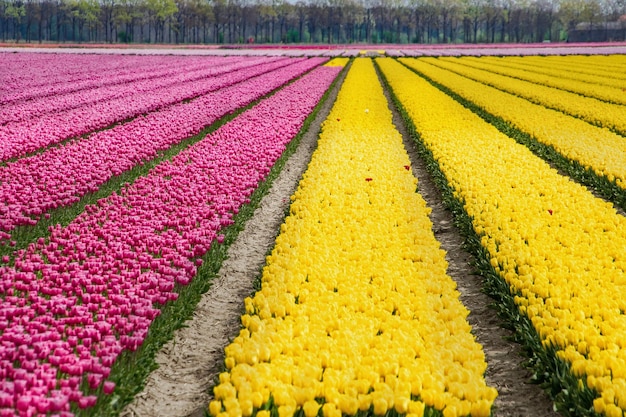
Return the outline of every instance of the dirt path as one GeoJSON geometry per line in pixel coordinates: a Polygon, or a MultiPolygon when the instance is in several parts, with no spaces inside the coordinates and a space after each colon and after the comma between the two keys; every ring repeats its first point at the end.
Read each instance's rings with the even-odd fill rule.
{"type": "MultiPolygon", "coordinates": [[[[320,125],[331,109],[341,82],[336,87],[301,142],[294,155],[290,158],[269,192],[228,251],[228,257],[209,291],[203,296],[194,316],[158,354],[156,360],[160,367],[148,377],[145,389],[120,414],[124,417],[202,417],[210,399],[209,391],[222,368],[224,347],[238,334],[244,298],[252,293],[254,281],[264,264],[266,255],[273,245],[291,196],[315,149],[320,125]]],[[[484,347],[488,363],[486,375],[487,382],[498,389],[499,396],[495,404],[494,417],[551,417],[559,415],[552,411],[552,403],[539,387],[528,383],[531,374],[520,365],[523,361],[520,346],[505,339],[511,334],[502,328],[494,310],[488,307],[494,301],[481,292],[481,277],[472,274],[470,264],[472,257],[462,249],[462,238],[453,224],[451,213],[444,208],[439,191],[431,180],[410,139],[397,112],[391,105],[394,112],[394,122],[405,139],[405,146],[413,163],[413,173],[418,179],[420,192],[432,209],[431,217],[435,234],[448,254],[449,274],[457,281],[462,301],[471,312],[469,319],[477,339],[484,347]]]]}

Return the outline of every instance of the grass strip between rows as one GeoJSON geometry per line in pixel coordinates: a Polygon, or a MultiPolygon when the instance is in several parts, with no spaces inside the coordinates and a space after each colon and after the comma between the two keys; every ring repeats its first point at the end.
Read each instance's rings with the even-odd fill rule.
{"type": "MultiPolygon", "coordinates": [[[[302,137],[327,99],[332,84],[311,114],[306,118],[301,130],[288,145],[283,153],[273,166],[266,178],[251,195],[249,203],[243,205],[233,219],[234,223],[223,230],[224,239],[223,243],[214,242],[209,251],[202,257],[203,263],[198,269],[197,275],[187,286],[177,286],[179,295],[178,301],[168,303],[162,308],[160,316],[154,320],[142,345],[134,352],[125,350],[120,354],[112,368],[110,379],[116,383],[115,394],[107,396],[101,395],[95,407],[85,410],[73,409],[77,416],[86,416],[117,415],[143,389],[147,376],[158,367],[155,358],[157,353],[173,336],[175,331],[184,326],[184,322],[193,316],[195,309],[203,294],[208,291],[224,260],[228,249],[267,193],[289,158],[296,150],[302,137]]],[[[214,124],[204,132],[189,139],[185,145],[181,145],[180,151],[198,141],[208,134],[246,110],[275,93],[278,89],[272,93],[214,124]]],[[[168,159],[175,155],[171,154],[168,159]]]]}

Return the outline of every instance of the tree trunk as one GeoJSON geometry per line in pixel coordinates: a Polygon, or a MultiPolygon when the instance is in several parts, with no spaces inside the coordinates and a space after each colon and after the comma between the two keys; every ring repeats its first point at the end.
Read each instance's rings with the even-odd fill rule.
{"type": "Polygon", "coordinates": [[[43,40],[43,34],[44,20],[42,16],[40,16],[38,23],[38,42],[41,44],[43,40]]]}
{"type": "Polygon", "coordinates": [[[416,35],[416,39],[417,43],[422,43],[423,41],[422,35],[423,35],[422,21],[421,17],[420,12],[416,10],[415,15],[415,24],[416,30],[415,28],[416,35]]]}
{"type": "Polygon", "coordinates": [[[478,18],[476,15],[473,20],[473,43],[477,44],[476,43],[478,42],[477,37],[478,30],[479,24],[478,18]]]}

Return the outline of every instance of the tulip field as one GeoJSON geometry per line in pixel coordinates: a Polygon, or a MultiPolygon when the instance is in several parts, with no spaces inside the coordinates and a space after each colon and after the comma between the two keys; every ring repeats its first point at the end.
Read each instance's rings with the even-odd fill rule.
{"type": "MultiPolygon", "coordinates": [[[[0,53],[0,123],[0,416],[140,415],[123,408],[138,399],[155,364],[154,357],[187,321],[208,319],[193,312],[228,256],[230,247],[283,171],[305,133],[316,137],[302,173],[293,173],[293,187],[282,196],[284,207],[258,270],[253,293],[238,299],[231,338],[198,368],[219,368],[196,407],[212,417],[480,417],[513,415],[514,408],[542,417],[527,394],[507,409],[507,384],[492,367],[493,347],[468,306],[465,281],[478,272],[495,308],[477,320],[501,320],[525,351],[528,373],[553,410],[567,416],[622,416],[626,415],[626,55],[421,56],[373,48],[348,57],[328,57],[319,52],[272,54],[177,55],[0,53]],[[453,273],[454,255],[440,233],[442,222],[433,212],[435,203],[446,207],[472,261],[453,273]],[[321,113],[321,127],[310,127],[321,113]]],[[[530,376],[514,387],[530,385],[530,376]]],[[[505,366],[520,367],[513,357],[505,366]]]]}
{"type": "Polygon", "coordinates": [[[415,192],[416,182],[400,137],[391,122],[391,115],[371,60],[358,60],[353,64],[322,131],[318,148],[293,198],[290,215],[286,219],[262,277],[263,288],[251,299],[247,299],[242,332],[226,350],[226,373],[221,374],[210,409],[212,416],[251,415],[258,408],[257,416],[269,417],[274,406],[280,415],[292,415],[300,408],[306,417],[315,417],[321,409],[324,416],[354,415],[370,410],[377,416],[393,411],[399,414],[423,415],[425,407],[443,409],[446,416],[488,416],[497,391],[486,386],[483,377],[486,365],[481,347],[475,342],[465,318],[467,310],[460,304],[453,280],[447,276],[445,256],[434,236],[424,200],[415,192]]]}

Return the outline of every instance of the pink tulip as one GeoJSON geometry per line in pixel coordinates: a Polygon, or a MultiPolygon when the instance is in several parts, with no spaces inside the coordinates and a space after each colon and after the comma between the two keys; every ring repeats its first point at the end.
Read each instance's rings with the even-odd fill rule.
{"type": "MultiPolygon", "coordinates": [[[[109,377],[112,365],[123,350],[135,350],[144,342],[151,323],[160,313],[159,305],[177,299],[176,284],[185,285],[195,278],[199,264],[198,259],[208,251],[213,241],[223,239],[222,228],[233,223],[233,216],[248,199],[282,153],[339,71],[339,67],[319,67],[242,114],[170,160],[162,163],[128,187],[88,208],[66,227],[51,226],[49,240],[35,242],[25,250],[15,252],[15,266],[2,266],[2,277],[6,277],[5,296],[0,305],[0,318],[6,321],[7,331],[0,333],[0,370],[11,379],[10,393],[32,398],[40,396],[49,398],[48,413],[69,412],[70,403],[89,408],[92,400],[80,392],[78,380],[84,380],[94,389],[102,384],[104,396],[115,389],[114,382],[102,380],[109,377]],[[30,370],[13,368],[13,362],[31,360],[30,370]],[[45,339],[46,347],[33,347],[45,339]]],[[[37,405],[29,403],[27,409],[36,412],[37,405]]]]}
{"type": "Polygon", "coordinates": [[[0,391],[0,407],[5,407],[10,408],[14,407],[14,396],[5,392],[0,391]]]}

